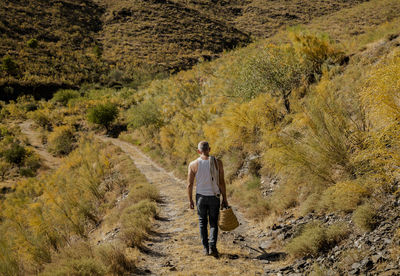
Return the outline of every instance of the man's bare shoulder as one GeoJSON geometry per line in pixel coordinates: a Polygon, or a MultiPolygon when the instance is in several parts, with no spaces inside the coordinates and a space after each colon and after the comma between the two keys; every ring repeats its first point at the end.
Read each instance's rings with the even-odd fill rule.
{"type": "Polygon", "coordinates": [[[195,159],[197,160],[192,160],[194,161],[190,162],[189,167],[190,170],[194,172],[198,171],[197,170],[198,164],[198,159],[195,159]]]}

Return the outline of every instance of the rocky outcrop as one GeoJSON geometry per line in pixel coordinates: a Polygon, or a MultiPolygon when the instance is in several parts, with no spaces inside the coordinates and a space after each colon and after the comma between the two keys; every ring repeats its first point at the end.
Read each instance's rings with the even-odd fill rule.
{"type": "Polygon", "coordinates": [[[351,215],[341,215],[333,214],[323,215],[310,214],[304,217],[300,217],[296,219],[292,215],[287,215],[280,219],[278,224],[275,224],[262,235],[260,243],[260,247],[267,251],[275,244],[279,242],[283,245],[289,241],[296,233],[301,226],[312,221],[319,221],[326,225],[328,225],[339,222],[345,222],[349,224],[352,231],[348,238],[329,250],[316,257],[307,256],[296,260],[291,264],[276,268],[271,268],[267,265],[264,271],[265,275],[302,275],[307,274],[316,269],[320,269],[324,275],[400,275],[400,255],[398,251],[400,247],[400,238],[398,232],[400,228],[400,200],[392,199],[390,203],[383,206],[379,211],[378,223],[376,227],[373,231],[367,233],[363,233],[353,224],[351,215]]]}

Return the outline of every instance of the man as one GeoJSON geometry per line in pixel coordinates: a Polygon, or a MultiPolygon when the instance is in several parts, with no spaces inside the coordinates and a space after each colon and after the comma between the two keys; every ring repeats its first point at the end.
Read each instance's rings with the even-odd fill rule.
{"type": "Polygon", "coordinates": [[[228,206],[226,194],[226,188],[224,178],[224,173],[222,161],[216,159],[209,155],[211,149],[208,142],[203,141],[198,144],[197,152],[200,154],[199,158],[189,164],[188,173],[188,183],[187,190],[191,209],[194,209],[194,204],[192,196],[194,180],[196,179],[196,204],[199,221],[200,234],[204,250],[204,255],[211,255],[218,259],[219,255],[216,245],[218,233],[218,220],[220,205],[220,195],[222,194],[223,200],[222,202],[223,206],[228,206]],[[208,220],[210,224],[210,237],[207,236],[208,220]]]}

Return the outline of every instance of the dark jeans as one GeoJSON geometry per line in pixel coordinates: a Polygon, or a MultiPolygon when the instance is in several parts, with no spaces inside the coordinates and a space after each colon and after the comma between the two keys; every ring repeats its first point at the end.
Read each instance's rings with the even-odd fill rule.
{"type": "Polygon", "coordinates": [[[200,234],[202,242],[204,248],[216,248],[217,239],[218,233],[218,220],[220,205],[220,198],[216,196],[207,196],[196,194],[196,203],[199,220],[200,234]],[[208,220],[210,224],[210,235],[208,239],[208,232],[207,230],[208,224],[208,220]]]}

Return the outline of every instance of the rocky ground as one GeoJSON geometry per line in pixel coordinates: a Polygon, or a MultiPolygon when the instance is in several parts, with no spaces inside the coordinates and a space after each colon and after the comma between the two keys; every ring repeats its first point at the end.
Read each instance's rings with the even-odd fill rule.
{"type": "Polygon", "coordinates": [[[351,226],[352,232],[348,238],[326,252],[315,258],[311,257],[306,257],[293,261],[291,264],[275,269],[266,268],[264,271],[265,275],[302,275],[307,274],[319,267],[323,275],[400,275],[400,252],[396,251],[396,246],[400,246],[400,240],[396,233],[400,226],[400,200],[393,198],[390,202],[382,207],[379,211],[378,223],[375,229],[368,233],[359,232],[352,221],[351,215],[341,216],[333,214],[322,216],[311,214],[295,219],[290,216],[281,219],[282,223],[273,226],[270,230],[266,231],[263,244],[261,243],[267,251],[273,240],[276,239],[284,243],[292,238],[301,225],[317,220],[327,225],[339,222],[346,222],[351,226]]]}

